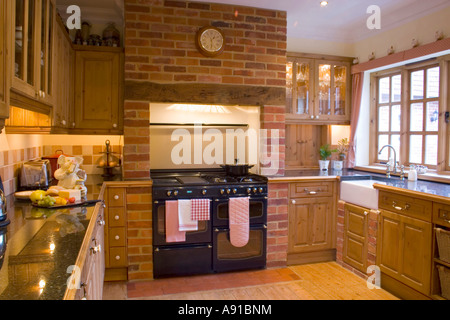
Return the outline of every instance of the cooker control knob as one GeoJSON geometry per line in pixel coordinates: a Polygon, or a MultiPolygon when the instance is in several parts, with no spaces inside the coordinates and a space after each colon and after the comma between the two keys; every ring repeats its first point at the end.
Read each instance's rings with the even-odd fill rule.
{"type": "Polygon", "coordinates": [[[174,196],[177,196],[179,192],[177,191],[175,191],[173,192],[174,196]]]}
{"type": "Polygon", "coordinates": [[[263,187],[259,188],[259,192],[262,193],[263,192],[263,188],[261,188],[263,187]]]}
{"type": "Polygon", "coordinates": [[[227,189],[227,194],[230,194],[231,193],[231,189],[227,189]]]}
{"type": "Polygon", "coordinates": [[[233,189],[233,193],[236,194],[237,193],[237,189],[233,189]]]}
{"type": "Polygon", "coordinates": [[[222,195],[226,192],[225,191],[224,189],[221,189],[220,192],[222,195]]]}
{"type": "Polygon", "coordinates": [[[167,191],[167,196],[171,196],[172,195],[172,191],[167,191]]]}
{"type": "Polygon", "coordinates": [[[247,188],[247,193],[250,194],[251,192],[251,188],[247,188]]]}
{"type": "Polygon", "coordinates": [[[253,191],[256,195],[257,192],[257,188],[253,188],[253,191]]]}
{"type": "Polygon", "coordinates": [[[207,191],[206,189],[203,189],[202,192],[203,195],[206,195],[207,191]]]}

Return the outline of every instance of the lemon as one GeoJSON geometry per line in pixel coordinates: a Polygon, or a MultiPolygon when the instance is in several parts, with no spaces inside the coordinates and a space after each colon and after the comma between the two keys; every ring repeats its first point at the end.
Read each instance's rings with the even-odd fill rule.
{"type": "Polygon", "coordinates": [[[33,192],[32,192],[30,196],[29,195],[30,200],[34,203],[36,203],[41,200],[46,196],[46,191],[41,190],[37,190],[33,192]]]}

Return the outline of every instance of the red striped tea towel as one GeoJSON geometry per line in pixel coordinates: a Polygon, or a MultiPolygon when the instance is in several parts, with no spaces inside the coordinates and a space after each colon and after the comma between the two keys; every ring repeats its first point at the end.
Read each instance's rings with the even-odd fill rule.
{"type": "Polygon", "coordinates": [[[198,231],[198,221],[193,221],[191,218],[191,200],[178,200],[178,205],[179,227],[179,231],[198,231]]]}
{"type": "Polygon", "coordinates": [[[230,239],[231,244],[235,247],[243,247],[248,244],[250,228],[249,223],[249,198],[229,198],[229,217],[230,239]]]}
{"type": "Polygon", "coordinates": [[[205,221],[210,220],[210,200],[208,199],[192,199],[191,202],[192,209],[191,212],[191,220],[198,221],[205,221]]]}

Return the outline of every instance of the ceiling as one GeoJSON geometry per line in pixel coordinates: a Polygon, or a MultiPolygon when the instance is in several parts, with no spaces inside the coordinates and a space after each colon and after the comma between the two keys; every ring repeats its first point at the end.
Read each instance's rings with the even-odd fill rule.
{"type": "MultiPolygon", "coordinates": [[[[288,29],[288,39],[309,39],[353,43],[383,32],[450,6],[450,0],[328,0],[328,6],[324,8],[320,7],[320,0],[195,0],[199,2],[222,3],[287,11],[288,29]],[[366,24],[373,12],[366,13],[370,5],[377,5],[381,11],[381,30],[370,30],[366,24]]],[[[108,19],[115,22],[123,20],[123,12],[124,0],[57,0],[58,8],[63,9],[70,5],[76,4],[80,6],[84,17],[88,16],[101,22],[108,19]]]]}

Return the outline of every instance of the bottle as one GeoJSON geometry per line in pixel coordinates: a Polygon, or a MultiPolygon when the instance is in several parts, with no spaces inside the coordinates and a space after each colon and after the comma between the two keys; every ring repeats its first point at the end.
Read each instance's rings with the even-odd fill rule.
{"type": "Polygon", "coordinates": [[[410,168],[408,175],[408,181],[417,181],[417,171],[415,166],[413,165],[411,165],[410,168]]]}

